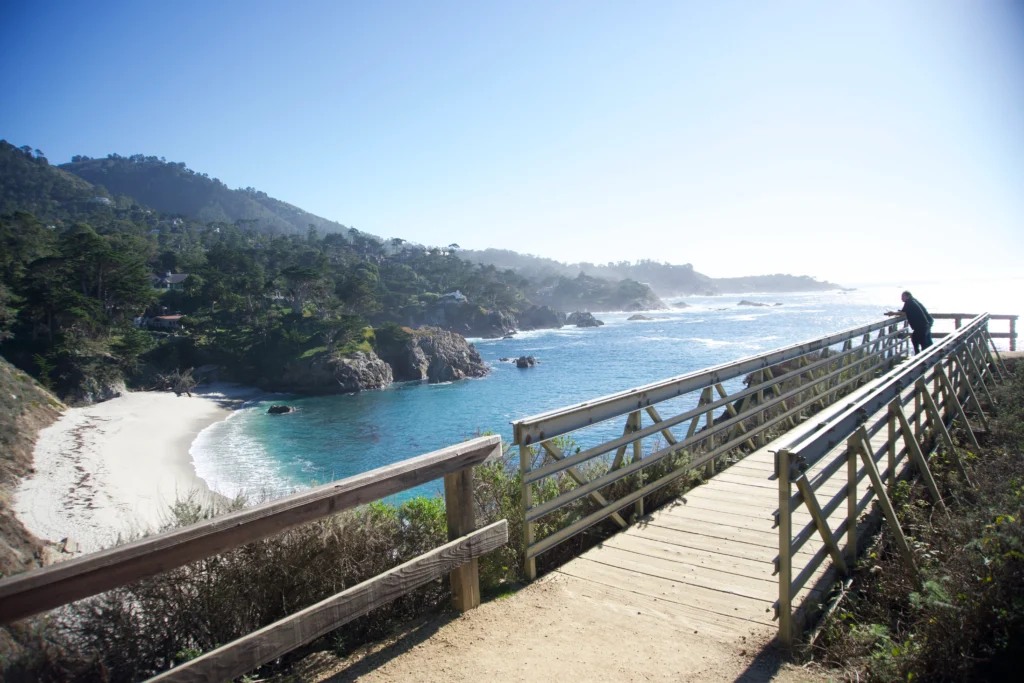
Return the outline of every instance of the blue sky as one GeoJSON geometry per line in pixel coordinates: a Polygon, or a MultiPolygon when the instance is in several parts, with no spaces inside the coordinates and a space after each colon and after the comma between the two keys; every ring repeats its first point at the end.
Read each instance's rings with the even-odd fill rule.
{"type": "Polygon", "coordinates": [[[0,48],[0,138],[43,149],[52,162],[111,153],[166,156],[236,187],[253,186],[302,208],[371,233],[435,244],[508,248],[568,260],[597,261],[646,258],[686,263],[714,276],[777,272],[806,273],[847,283],[1016,274],[1024,247],[1024,3],[989,1],[815,3],[809,2],[526,2],[68,3],[7,0],[0,7],[6,38],[0,48]],[[988,258],[964,259],[966,249],[984,246],[988,258]]]}

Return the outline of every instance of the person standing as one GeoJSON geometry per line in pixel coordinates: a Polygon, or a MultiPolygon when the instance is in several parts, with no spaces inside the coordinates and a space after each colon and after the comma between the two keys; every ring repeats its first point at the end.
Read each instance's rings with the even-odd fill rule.
{"type": "Polygon", "coordinates": [[[923,304],[914,298],[910,291],[904,291],[901,296],[904,306],[900,311],[887,311],[885,315],[895,315],[904,314],[912,330],[912,338],[915,354],[931,346],[933,342],[931,335],[931,328],[934,320],[923,304]]]}

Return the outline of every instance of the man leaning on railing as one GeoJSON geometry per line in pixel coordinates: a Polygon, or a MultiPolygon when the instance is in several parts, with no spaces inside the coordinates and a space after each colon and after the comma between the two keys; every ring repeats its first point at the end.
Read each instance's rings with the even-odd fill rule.
{"type": "Polygon", "coordinates": [[[911,337],[914,348],[915,354],[932,345],[931,328],[934,320],[923,304],[914,298],[910,291],[904,291],[901,296],[904,306],[900,311],[888,311],[884,314],[890,316],[904,314],[913,332],[911,337]]]}

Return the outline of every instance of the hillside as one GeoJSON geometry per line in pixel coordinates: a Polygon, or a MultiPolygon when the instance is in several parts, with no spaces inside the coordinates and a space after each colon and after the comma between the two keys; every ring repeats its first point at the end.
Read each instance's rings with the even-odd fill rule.
{"type": "Polygon", "coordinates": [[[168,162],[160,158],[138,154],[127,157],[113,154],[105,158],[97,159],[81,156],[74,156],[71,162],[59,166],[65,171],[113,193],[130,196],[150,208],[168,214],[184,216],[205,223],[225,223],[248,222],[261,231],[284,234],[306,234],[311,224],[321,233],[349,233],[347,226],[315,215],[252,188],[230,189],[218,179],[192,170],[183,162],[168,162]]]}
{"type": "Polygon", "coordinates": [[[779,274],[728,278],[713,278],[696,271],[691,264],[671,264],[650,260],[611,262],[603,265],[586,262],[566,263],[552,259],[501,249],[463,250],[459,255],[472,261],[501,268],[511,268],[528,277],[543,279],[555,277],[574,278],[581,274],[611,280],[632,280],[647,285],[660,297],[727,294],[757,292],[787,292],[839,290],[839,285],[809,277],[779,274]]]}

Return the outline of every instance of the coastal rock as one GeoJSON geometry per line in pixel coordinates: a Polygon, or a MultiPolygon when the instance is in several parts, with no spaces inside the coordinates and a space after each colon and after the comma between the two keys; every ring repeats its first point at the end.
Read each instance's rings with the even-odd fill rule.
{"type": "Polygon", "coordinates": [[[692,307],[688,304],[684,302],[677,302],[672,304],[673,309],[674,308],[681,309],[692,307]]]}
{"type": "Polygon", "coordinates": [[[475,347],[457,333],[434,327],[427,327],[414,331],[398,345],[381,350],[382,355],[391,367],[394,376],[401,381],[419,381],[426,380],[432,383],[452,381],[469,377],[482,377],[490,372],[475,347]]]}
{"type": "Polygon", "coordinates": [[[778,303],[774,303],[773,306],[781,306],[784,304],[782,303],[776,302],[778,303]]]}
{"type": "Polygon", "coordinates": [[[596,319],[592,313],[576,311],[568,316],[566,320],[568,324],[573,324],[577,327],[581,328],[596,327],[604,325],[604,322],[596,319]]]}
{"type": "Polygon", "coordinates": [[[656,319],[651,317],[640,314],[635,314],[626,319],[629,321],[650,321],[656,319]]]}
{"type": "Polygon", "coordinates": [[[64,398],[66,403],[77,406],[90,405],[119,397],[127,391],[124,381],[120,376],[107,379],[92,376],[84,379],[64,398]]]}
{"type": "Polygon", "coordinates": [[[348,355],[334,354],[323,352],[306,358],[288,363],[277,380],[259,382],[262,388],[306,394],[331,394],[348,393],[383,388],[392,382],[392,374],[390,366],[373,353],[357,352],[348,355]]]}
{"type": "Polygon", "coordinates": [[[537,362],[536,358],[533,356],[520,356],[516,361],[516,367],[522,369],[530,368],[536,366],[537,362]]]}
{"type": "Polygon", "coordinates": [[[518,319],[520,328],[524,330],[545,329],[555,329],[560,328],[566,324],[566,315],[563,313],[554,309],[547,305],[541,306],[533,306],[519,314],[518,319]]]}
{"type": "Polygon", "coordinates": [[[736,305],[741,306],[763,307],[767,307],[770,305],[765,303],[755,302],[747,300],[742,300],[736,305]]]}
{"type": "Polygon", "coordinates": [[[517,327],[517,319],[508,312],[497,310],[488,310],[465,299],[458,300],[449,298],[429,306],[418,319],[419,324],[454,331],[466,336],[493,339],[501,338],[514,332],[517,327]]]}
{"type": "Polygon", "coordinates": [[[291,406],[281,405],[271,405],[267,411],[268,414],[285,414],[289,413],[294,412],[295,408],[291,406]]]}

